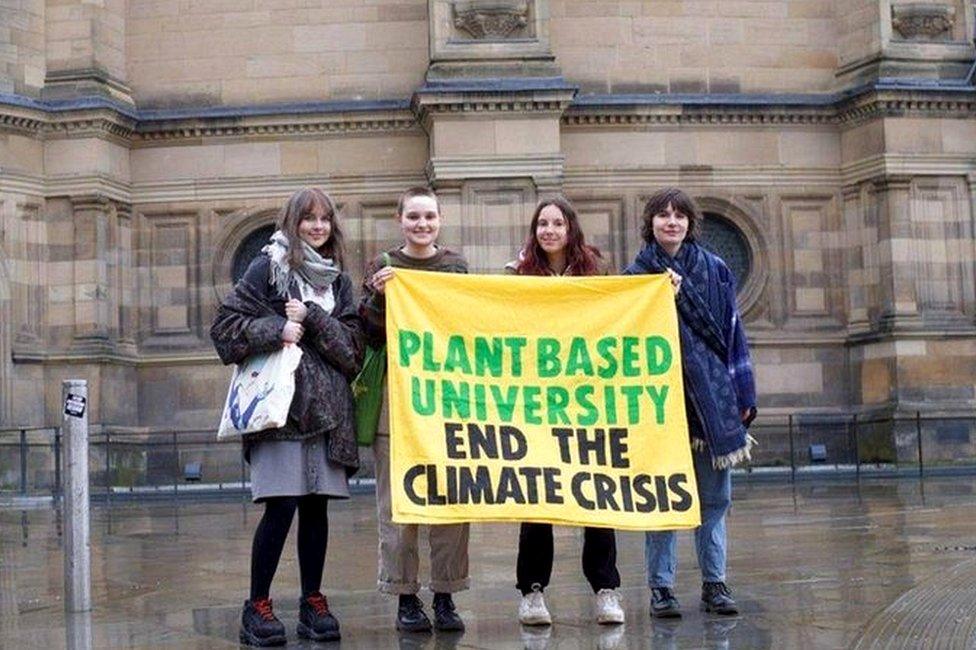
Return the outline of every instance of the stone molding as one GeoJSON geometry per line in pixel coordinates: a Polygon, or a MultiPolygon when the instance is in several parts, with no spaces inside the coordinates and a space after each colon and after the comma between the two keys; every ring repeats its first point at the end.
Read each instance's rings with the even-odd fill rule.
{"type": "Polygon", "coordinates": [[[462,157],[434,157],[429,161],[426,171],[429,181],[436,186],[447,181],[503,178],[508,177],[531,177],[538,183],[549,185],[562,179],[565,159],[564,154],[540,154],[533,155],[460,158],[462,157]]]}
{"type": "Polygon", "coordinates": [[[472,0],[453,0],[452,7],[455,27],[477,40],[506,39],[526,28],[529,23],[529,2],[525,0],[497,0],[477,2],[472,0]]]}
{"type": "Polygon", "coordinates": [[[976,88],[950,83],[877,85],[845,93],[826,95],[592,95],[575,97],[576,88],[559,78],[508,83],[424,85],[410,101],[317,103],[284,107],[204,109],[197,111],[132,111],[104,99],[60,104],[40,102],[8,95],[0,97],[0,131],[31,135],[42,139],[99,137],[133,148],[204,138],[268,138],[355,134],[416,133],[436,116],[448,114],[492,113],[511,114],[537,113],[558,114],[565,128],[627,128],[658,125],[733,126],[797,125],[853,125],[882,117],[976,117],[976,88]]]}
{"type": "Polygon", "coordinates": [[[951,36],[952,29],[955,24],[955,7],[935,2],[911,2],[902,4],[895,4],[891,6],[891,22],[894,29],[901,37],[907,40],[948,40],[951,36]]]}

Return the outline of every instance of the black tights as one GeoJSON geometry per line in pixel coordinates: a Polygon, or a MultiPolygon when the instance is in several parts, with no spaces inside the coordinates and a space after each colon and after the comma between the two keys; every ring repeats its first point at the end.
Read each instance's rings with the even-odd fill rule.
{"type": "Polygon", "coordinates": [[[328,539],[328,497],[320,495],[307,495],[300,497],[271,497],[265,500],[265,512],[255,532],[252,548],[250,597],[252,601],[267,598],[296,509],[299,514],[297,545],[302,592],[303,596],[320,590],[328,539]]]}

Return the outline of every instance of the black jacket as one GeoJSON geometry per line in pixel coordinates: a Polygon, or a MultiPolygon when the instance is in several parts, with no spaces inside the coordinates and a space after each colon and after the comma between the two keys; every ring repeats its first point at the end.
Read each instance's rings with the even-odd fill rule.
{"type": "MultiPolygon", "coordinates": [[[[246,456],[249,444],[260,440],[302,439],[323,435],[327,438],[329,459],[344,466],[351,476],[359,467],[350,381],[358,374],[363,362],[364,346],[356,303],[353,299],[351,281],[344,272],[333,283],[335,305],[330,315],[313,302],[305,302],[308,312],[304,323],[305,333],[298,345],[304,353],[296,373],[296,385],[287,423],[284,427],[246,435],[244,439],[246,456]]],[[[286,301],[270,285],[270,258],[262,253],[253,260],[242,278],[220,306],[210,332],[216,351],[224,364],[239,363],[251,356],[280,349],[282,345],[282,329],[287,321],[284,308],[286,301]]],[[[298,295],[297,286],[293,285],[291,295],[298,295]]]]}

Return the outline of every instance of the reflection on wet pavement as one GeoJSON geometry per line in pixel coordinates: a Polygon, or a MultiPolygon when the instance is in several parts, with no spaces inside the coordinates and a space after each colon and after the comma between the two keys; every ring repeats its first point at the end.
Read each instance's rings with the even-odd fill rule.
{"type": "MultiPolygon", "coordinates": [[[[330,603],[342,624],[343,641],[330,647],[446,650],[450,648],[657,648],[775,648],[974,647],[976,631],[976,479],[955,477],[919,481],[893,479],[806,485],[737,482],[730,526],[729,581],[743,614],[724,620],[698,611],[699,580],[690,533],[680,535],[677,593],[685,616],[680,620],[650,620],[640,533],[618,533],[622,602],[628,618],[624,626],[598,626],[593,620],[593,596],[580,572],[581,531],[557,526],[555,575],[546,593],[555,623],[551,628],[526,628],[517,624],[513,566],[518,533],[515,524],[475,525],[471,537],[472,590],[457,595],[456,603],[469,628],[462,634],[399,635],[392,629],[396,602],[375,592],[375,507],[371,494],[333,504],[325,584],[330,603]]],[[[97,505],[92,522],[93,613],[68,617],[63,614],[60,522],[51,506],[28,510],[0,510],[0,648],[236,647],[240,608],[247,591],[249,543],[261,509],[241,502],[195,502],[97,505]]],[[[276,610],[288,629],[292,647],[303,647],[295,638],[298,586],[294,539],[288,543],[272,591],[276,610]]]]}

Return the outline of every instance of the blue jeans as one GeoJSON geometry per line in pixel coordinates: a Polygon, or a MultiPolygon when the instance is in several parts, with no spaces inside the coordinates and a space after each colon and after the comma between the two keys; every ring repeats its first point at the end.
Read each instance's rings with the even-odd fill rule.
{"type": "MultiPolygon", "coordinates": [[[[702,523],[695,531],[695,545],[703,582],[725,582],[726,558],[726,533],[725,516],[731,504],[731,472],[729,468],[718,470],[713,468],[709,452],[692,452],[697,481],[702,523]]],[[[651,588],[674,586],[677,563],[677,531],[656,532],[647,532],[645,538],[645,558],[648,576],[648,583],[651,588]]]]}

